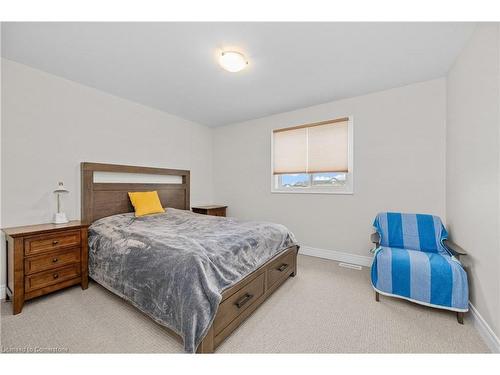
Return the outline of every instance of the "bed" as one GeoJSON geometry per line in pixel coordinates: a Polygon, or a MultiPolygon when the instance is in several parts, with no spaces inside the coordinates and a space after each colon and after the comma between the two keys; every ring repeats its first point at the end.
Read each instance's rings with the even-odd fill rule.
{"type": "Polygon", "coordinates": [[[82,199],[81,206],[82,220],[89,225],[89,276],[95,281],[126,300],[166,328],[183,343],[185,352],[211,353],[280,286],[291,276],[296,276],[298,247],[292,235],[285,227],[273,223],[242,221],[232,218],[215,217],[190,213],[190,171],[182,170],[90,163],[81,163],[82,199]],[[167,212],[136,219],[127,192],[156,190],[167,212]],[[96,172],[149,175],[178,176],[178,183],[104,182],[95,179],[96,172]]]}

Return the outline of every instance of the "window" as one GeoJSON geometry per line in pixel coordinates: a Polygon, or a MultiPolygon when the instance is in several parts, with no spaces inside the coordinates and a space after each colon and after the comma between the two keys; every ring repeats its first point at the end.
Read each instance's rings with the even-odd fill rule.
{"type": "Polygon", "coordinates": [[[287,128],[274,130],[272,134],[272,192],[309,193],[326,193],[353,194],[353,126],[351,117],[337,119],[287,128]]]}

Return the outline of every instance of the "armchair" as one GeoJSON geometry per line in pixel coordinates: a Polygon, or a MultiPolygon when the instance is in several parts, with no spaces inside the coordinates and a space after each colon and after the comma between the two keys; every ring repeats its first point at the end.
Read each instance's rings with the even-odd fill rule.
{"type": "Polygon", "coordinates": [[[468,284],[467,275],[458,258],[467,254],[465,250],[448,239],[448,234],[439,217],[430,215],[385,212],[378,214],[374,222],[375,232],[371,234],[371,241],[376,247],[371,251],[375,253],[371,271],[371,279],[376,301],[380,301],[380,294],[400,298],[431,307],[456,311],[458,323],[463,324],[464,313],[468,311],[468,284]]]}

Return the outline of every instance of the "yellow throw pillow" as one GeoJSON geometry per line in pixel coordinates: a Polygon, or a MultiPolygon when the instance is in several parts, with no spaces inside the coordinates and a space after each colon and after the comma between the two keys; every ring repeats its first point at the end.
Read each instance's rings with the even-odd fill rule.
{"type": "Polygon", "coordinates": [[[128,192],[129,197],[132,204],[135,210],[135,216],[138,217],[150,214],[159,213],[165,212],[165,211],[161,204],[157,191],[151,191],[149,192],[128,192]]]}

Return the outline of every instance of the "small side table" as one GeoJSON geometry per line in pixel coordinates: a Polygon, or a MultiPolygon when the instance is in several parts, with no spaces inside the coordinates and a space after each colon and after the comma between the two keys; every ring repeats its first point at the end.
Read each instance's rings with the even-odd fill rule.
{"type": "Polygon", "coordinates": [[[200,206],[192,207],[192,211],[195,213],[214,216],[224,217],[226,216],[226,212],[227,206],[221,205],[207,205],[205,206],[200,206]]]}
{"type": "Polygon", "coordinates": [[[13,314],[17,314],[21,312],[25,301],[58,290],[80,283],[83,290],[88,288],[88,271],[87,226],[79,221],[72,221],[64,224],[45,224],[8,228],[2,229],[5,234],[7,244],[7,296],[12,300],[13,314]]]}

